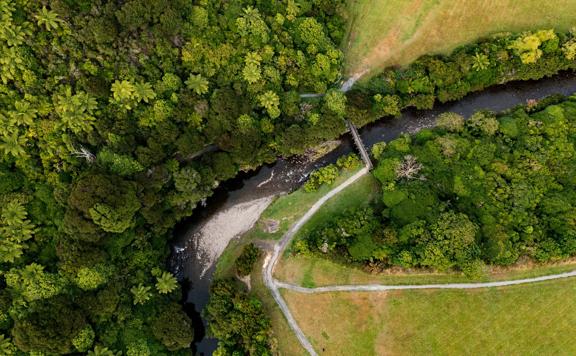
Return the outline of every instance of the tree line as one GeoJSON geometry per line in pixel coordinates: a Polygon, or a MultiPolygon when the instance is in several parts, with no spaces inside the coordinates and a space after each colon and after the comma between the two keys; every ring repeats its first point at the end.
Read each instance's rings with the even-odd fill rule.
{"type": "Polygon", "coordinates": [[[454,100],[465,92],[506,80],[535,78],[574,66],[573,34],[539,33],[493,38],[457,51],[450,57],[426,57],[407,69],[392,69],[347,96],[332,87],[340,79],[343,55],[338,46],[345,34],[345,0],[230,1],[146,0],[107,1],[103,0],[0,0],[0,232],[0,331],[2,352],[84,353],[140,355],[186,353],[192,338],[191,322],[178,305],[180,298],[174,277],[165,270],[169,239],[174,225],[192,212],[222,181],[282,156],[297,154],[322,141],[336,137],[345,131],[344,115],[360,125],[410,105],[428,107],[433,99],[454,100]],[[327,93],[323,98],[311,100],[299,97],[302,92],[327,93]]]}
{"type": "Polygon", "coordinates": [[[344,20],[340,15],[342,0],[235,1],[141,0],[114,1],[98,0],[0,0],[0,354],[20,352],[56,354],[74,353],[144,355],[186,354],[193,338],[190,320],[181,309],[178,282],[165,268],[171,231],[178,220],[190,216],[197,205],[222,181],[232,177],[240,170],[250,170],[281,155],[304,149],[311,141],[302,141],[294,127],[316,124],[321,133],[321,116],[339,118],[326,104],[310,105],[301,102],[299,92],[325,92],[339,77],[343,56],[336,45],[344,35],[344,20]]]}
{"type": "Polygon", "coordinates": [[[424,129],[413,135],[405,135],[375,149],[378,162],[373,174],[381,183],[382,199],[369,207],[346,211],[314,231],[305,239],[294,243],[296,253],[311,253],[340,261],[382,268],[397,266],[405,268],[428,268],[441,271],[458,270],[470,276],[479,276],[487,265],[510,265],[527,258],[541,263],[566,259],[576,255],[576,227],[574,223],[576,190],[575,172],[576,168],[576,96],[566,99],[553,98],[514,109],[499,115],[489,112],[477,112],[467,119],[455,113],[440,114],[435,129],[424,129]]]}

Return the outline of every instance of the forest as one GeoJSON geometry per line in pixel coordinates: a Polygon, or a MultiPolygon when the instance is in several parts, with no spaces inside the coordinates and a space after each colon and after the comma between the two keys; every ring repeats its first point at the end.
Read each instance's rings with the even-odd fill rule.
{"type": "Polygon", "coordinates": [[[384,145],[380,145],[373,151],[379,162],[373,173],[382,185],[382,198],[370,207],[345,211],[295,244],[295,251],[304,254],[312,253],[339,261],[380,267],[425,268],[440,271],[459,270],[471,277],[478,277],[488,265],[510,265],[522,260],[531,260],[541,263],[562,260],[576,255],[576,208],[573,203],[576,196],[576,96],[566,99],[552,97],[539,103],[534,102],[498,115],[490,112],[477,112],[467,119],[455,113],[441,113],[434,129],[424,129],[413,135],[404,135],[384,145]]]}
{"type": "MultiPolygon", "coordinates": [[[[430,107],[436,101],[456,100],[471,91],[511,80],[538,78],[576,67],[576,41],[573,35],[545,31],[497,36],[463,48],[448,57],[426,57],[407,68],[390,69],[346,95],[336,89],[344,58],[339,46],[345,34],[345,0],[237,0],[233,1],[143,0],[0,0],[0,354],[13,354],[17,352],[64,354],[71,353],[146,355],[187,354],[193,337],[191,321],[182,310],[180,288],[175,277],[167,270],[168,244],[176,223],[191,215],[221,182],[283,156],[301,153],[307,148],[345,132],[344,115],[361,125],[409,107],[430,107]],[[301,98],[299,93],[321,93],[325,96],[312,100],[301,98]]],[[[241,343],[227,343],[222,333],[222,353],[249,352],[241,343]]],[[[221,293],[237,293],[239,301],[249,297],[222,287],[221,293]]]]}
{"type": "MultiPolygon", "coordinates": [[[[223,180],[306,146],[307,142],[288,143],[296,136],[290,126],[326,119],[326,124],[318,123],[317,133],[341,116],[328,104],[300,109],[299,92],[326,92],[339,77],[342,55],[336,46],[343,35],[344,20],[335,13],[343,1],[234,1],[136,0],[124,1],[52,0],[48,1],[0,0],[0,129],[0,354],[22,352],[56,354],[73,353],[143,355],[188,354],[193,336],[191,322],[180,306],[181,292],[175,277],[165,269],[174,224],[191,215],[194,209],[223,180]]],[[[335,136],[325,131],[321,137],[335,136]]],[[[337,101],[343,95],[332,93],[337,101]]]]}

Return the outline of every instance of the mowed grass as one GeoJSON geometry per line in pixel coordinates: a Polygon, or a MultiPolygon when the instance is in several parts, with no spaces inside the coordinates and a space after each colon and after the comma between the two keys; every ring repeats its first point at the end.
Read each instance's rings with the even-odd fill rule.
{"type": "Polygon", "coordinates": [[[283,291],[287,302],[300,326],[320,354],[330,355],[576,355],[576,327],[576,279],[568,278],[560,280],[498,288],[474,290],[444,290],[307,294],[283,291]]]}
{"type": "Polygon", "coordinates": [[[311,206],[323,196],[337,186],[356,173],[361,167],[357,169],[342,171],[336,180],[332,185],[322,185],[316,192],[305,192],[303,187],[289,194],[278,197],[263,213],[256,225],[248,234],[255,239],[268,239],[279,240],[292,225],[309,210],[311,206]],[[265,231],[266,222],[270,220],[274,220],[279,222],[279,229],[274,233],[269,233],[265,231]]]}
{"type": "Polygon", "coordinates": [[[470,278],[457,271],[443,273],[416,269],[410,271],[399,269],[391,269],[376,273],[370,273],[363,270],[359,267],[337,263],[329,260],[314,256],[289,255],[284,257],[277,267],[275,277],[282,281],[306,287],[316,287],[334,285],[361,284],[386,284],[391,285],[456,283],[485,282],[516,279],[522,279],[561,273],[576,270],[576,260],[572,259],[554,264],[540,265],[529,263],[520,264],[509,267],[495,267],[487,268],[484,275],[476,278],[470,278]]]}
{"type": "Polygon", "coordinates": [[[348,34],[342,46],[346,56],[346,75],[365,72],[375,74],[382,68],[395,65],[406,65],[425,54],[448,53],[457,47],[494,33],[508,31],[512,32],[548,28],[554,28],[561,31],[567,31],[576,25],[576,0],[526,0],[522,1],[514,0],[349,0],[349,23],[348,34]]]}
{"type": "Polygon", "coordinates": [[[355,182],[326,202],[310,219],[299,231],[295,236],[294,240],[307,236],[310,232],[332,220],[338,215],[342,214],[349,209],[354,209],[366,206],[381,198],[381,193],[380,184],[372,174],[366,174],[355,182]]]}
{"type": "Polygon", "coordinates": [[[276,342],[275,346],[276,350],[276,354],[281,355],[292,356],[307,355],[306,351],[301,346],[297,338],[290,328],[284,316],[269,291],[264,284],[262,273],[262,266],[264,258],[261,258],[255,266],[251,276],[251,291],[263,304],[266,314],[270,319],[276,342]]]}

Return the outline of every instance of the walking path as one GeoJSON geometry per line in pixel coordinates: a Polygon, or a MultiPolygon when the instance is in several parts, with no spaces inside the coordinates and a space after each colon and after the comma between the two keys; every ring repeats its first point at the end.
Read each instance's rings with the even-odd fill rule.
{"type": "Polygon", "coordinates": [[[288,244],[300,229],[319,209],[323,204],[331,198],[369,172],[368,168],[365,167],[341,184],[326,194],[319,200],[290,228],[279,242],[274,246],[274,250],[272,254],[267,256],[263,266],[264,272],[264,282],[267,287],[286,318],[290,327],[294,332],[302,345],[310,355],[317,355],[312,346],[298,325],[281,295],[279,291],[277,283],[273,277],[273,272],[279,258],[283,253],[288,244]]]}
{"type": "Polygon", "coordinates": [[[322,197],[287,231],[279,242],[275,244],[273,252],[266,257],[263,266],[263,272],[264,282],[284,315],[290,327],[293,331],[301,344],[311,356],[317,355],[312,345],[300,328],[280,292],[280,288],[308,294],[332,292],[378,291],[421,289],[469,289],[510,286],[571,277],[576,277],[576,270],[563,273],[532,278],[480,283],[460,283],[413,285],[385,285],[379,284],[357,285],[340,285],[308,288],[279,281],[273,278],[274,268],[285,249],[302,226],[330,199],[369,172],[369,167],[365,167],[322,197]]]}
{"type": "Polygon", "coordinates": [[[558,279],[572,277],[576,277],[576,270],[573,271],[557,274],[525,279],[512,280],[477,283],[459,283],[437,284],[413,285],[384,285],[378,284],[356,285],[340,285],[309,288],[282,282],[274,280],[277,287],[308,294],[317,293],[335,292],[378,291],[403,290],[426,289],[474,289],[481,288],[500,287],[531,283],[558,279]]]}
{"type": "MultiPolygon", "coordinates": [[[[263,274],[264,282],[284,315],[290,327],[293,331],[301,344],[311,356],[317,355],[312,345],[300,328],[280,292],[280,288],[308,294],[332,292],[343,292],[404,290],[425,289],[471,289],[509,286],[572,277],[576,277],[576,270],[569,272],[532,278],[480,283],[457,283],[414,285],[386,285],[378,284],[356,285],[339,285],[309,288],[282,282],[274,279],[273,274],[275,266],[289,243],[300,229],[320,208],[324,203],[366,174],[372,169],[372,163],[355,126],[348,120],[347,122],[366,166],[340,185],[329,192],[320,199],[287,231],[279,242],[275,244],[272,254],[267,255],[263,265],[263,274]]],[[[356,75],[342,84],[340,91],[347,92],[365,72],[356,75]]],[[[300,94],[304,98],[320,97],[324,94],[300,94]]]]}

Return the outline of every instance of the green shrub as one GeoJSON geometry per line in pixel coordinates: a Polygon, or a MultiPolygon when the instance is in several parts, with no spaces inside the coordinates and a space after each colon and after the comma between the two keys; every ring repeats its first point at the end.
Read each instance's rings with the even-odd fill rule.
{"type": "Polygon", "coordinates": [[[361,165],[361,161],[357,154],[350,154],[349,155],[343,156],[339,158],[338,159],[336,163],[337,167],[341,169],[349,170],[357,168],[361,165]]]}
{"type": "Polygon", "coordinates": [[[461,132],[464,128],[464,124],[465,122],[463,117],[459,114],[450,112],[446,112],[439,115],[436,121],[436,126],[441,129],[451,132],[461,132]]]}
{"type": "Polygon", "coordinates": [[[240,256],[236,259],[235,263],[235,267],[237,272],[239,276],[243,277],[251,274],[254,264],[260,256],[262,251],[252,243],[250,243],[244,247],[240,256]]]}
{"type": "Polygon", "coordinates": [[[321,168],[311,173],[309,179],[304,185],[304,190],[307,192],[313,192],[318,190],[318,188],[324,184],[330,185],[334,183],[337,178],[339,173],[337,167],[333,164],[329,165],[321,168]]]}

